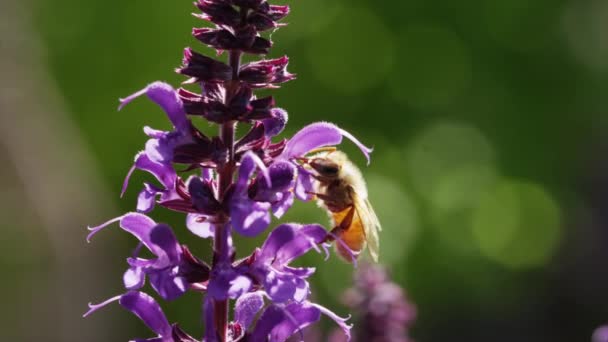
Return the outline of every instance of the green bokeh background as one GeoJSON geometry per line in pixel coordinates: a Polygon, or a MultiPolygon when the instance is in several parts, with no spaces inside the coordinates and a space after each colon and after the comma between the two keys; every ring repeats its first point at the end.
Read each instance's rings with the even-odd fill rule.
{"type": "MultiPolygon", "coordinates": [[[[299,77],[272,92],[279,106],[290,112],[286,138],[306,124],[321,120],[335,122],[375,148],[369,168],[352,144],[343,147],[361,167],[367,179],[371,199],[383,224],[381,258],[418,308],[418,317],[411,332],[416,341],[588,341],[594,328],[608,320],[606,262],[608,193],[606,145],[608,90],[608,7],[604,1],[576,0],[407,0],[403,1],[339,0],[292,0],[288,26],[272,34],[275,44],[269,57],[290,56],[289,70],[299,77]]],[[[177,86],[185,79],[171,71],[180,64],[184,46],[213,55],[190,36],[191,27],[205,25],[189,14],[195,10],[190,1],[117,1],[33,0],[25,8],[33,29],[45,50],[44,64],[81,136],[108,193],[116,194],[134,156],[144,145],[143,125],[168,130],[166,116],[150,102],[140,99],[118,113],[117,100],[159,79],[177,86]]],[[[303,262],[318,265],[313,280],[316,300],[344,316],[348,311],[340,304],[340,295],[350,285],[351,267],[335,258],[325,263],[319,255],[309,255],[303,262]]],[[[133,238],[109,229],[100,244],[82,245],[75,248],[101,249],[107,267],[102,274],[110,285],[89,295],[93,302],[119,293],[124,260],[134,244],[133,238]]],[[[44,245],[26,252],[36,254],[24,268],[19,258],[5,258],[8,294],[53,263],[53,251],[44,245]]],[[[135,318],[115,307],[85,320],[62,317],[80,329],[94,329],[91,321],[110,314],[114,341],[150,334],[135,318]]],[[[178,321],[193,334],[200,334],[200,296],[189,295],[165,306],[171,321],[178,321]]],[[[174,226],[193,251],[208,256],[209,244],[187,235],[182,216],[158,208],[151,216],[174,226]]],[[[327,223],[327,216],[312,203],[297,203],[285,220],[327,223]]],[[[134,209],[138,184],[148,176],[137,173],[125,198],[110,197],[116,209],[107,216],[134,209]]],[[[14,317],[7,334],[20,341],[29,323],[14,317]]],[[[258,241],[236,239],[239,256],[250,252],[258,241]]],[[[0,253],[25,253],[6,241],[0,253]]],[[[217,128],[202,122],[197,126],[212,135],[217,128]]],[[[20,223],[8,220],[2,224],[10,231],[20,223]]],[[[19,307],[19,303],[9,301],[5,314],[19,307]]],[[[73,226],[74,234],[84,235],[82,226],[73,226]]],[[[86,288],[91,278],[84,278],[78,286],[86,288]]],[[[72,303],[86,309],[86,303],[72,303]]]]}

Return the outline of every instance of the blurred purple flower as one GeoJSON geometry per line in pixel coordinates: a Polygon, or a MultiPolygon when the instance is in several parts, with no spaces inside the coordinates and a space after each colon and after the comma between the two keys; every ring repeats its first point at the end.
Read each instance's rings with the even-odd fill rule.
{"type": "Polygon", "coordinates": [[[604,325],[602,326],[601,326],[595,330],[592,336],[592,342],[608,342],[608,325],[604,325]]]}
{"type": "MultiPolygon", "coordinates": [[[[343,303],[354,311],[357,324],[352,341],[357,342],[369,341],[386,342],[407,342],[414,341],[408,336],[408,331],[416,316],[416,309],[408,300],[403,289],[398,285],[391,281],[385,269],[381,266],[364,263],[360,265],[355,274],[353,287],[346,292],[342,299],[343,303]]],[[[336,331],[328,338],[332,342],[339,342],[348,340],[340,331],[336,331]]]]}

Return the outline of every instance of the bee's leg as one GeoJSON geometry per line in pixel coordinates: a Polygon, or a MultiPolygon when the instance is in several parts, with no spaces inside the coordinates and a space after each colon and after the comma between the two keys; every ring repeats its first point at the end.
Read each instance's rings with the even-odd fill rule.
{"type": "Polygon", "coordinates": [[[313,195],[313,199],[318,199],[322,200],[325,205],[330,211],[334,212],[341,211],[347,208],[348,208],[348,206],[344,208],[340,207],[338,202],[332,199],[332,197],[328,195],[322,193],[310,192],[306,192],[307,194],[312,195],[313,195]]]}
{"type": "Polygon", "coordinates": [[[327,202],[327,201],[332,202],[331,197],[325,194],[321,193],[311,192],[308,191],[305,193],[315,196],[320,199],[327,202]]]}
{"type": "Polygon", "coordinates": [[[323,242],[330,242],[334,240],[336,236],[338,237],[344,232],[348,230],[352,224],[353,220],[355,211],[355,206],[351,204],[347,213],[341,222],[337,226],[332,229],[323,242]]]}

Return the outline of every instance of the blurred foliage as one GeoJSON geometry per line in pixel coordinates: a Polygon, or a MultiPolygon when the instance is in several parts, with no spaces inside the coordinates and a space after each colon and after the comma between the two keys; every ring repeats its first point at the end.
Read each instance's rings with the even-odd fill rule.
{"type": "MultiPolygon", "coordinates": [[[[587,175],[594,145],[608,127],[605,113],[608,103],[608,6],[602,1],[572,0],[409,0],[405,1],[337,0],[286,1],[293,7],[288,26],[272,34],[275,44],[271,56],[290,55],[290,68],[299,78],[274,92],[278,105],[289,110],[290,122],[286,137],[307,123],[320,120],[335,122],[375,148],[370,166],[365,168],[362,156],[348,143],[343,147],[362,168],[368,180],[370,195],[383,223],[381,260],[389,265],[395,278],[405,287],[420,312],[411,334],[419,341],[462,340],[584,341],[601,321],[608,319],[608,298],[599,291],[581,294],[570,268],[562,267],[564,258],[576,256],[598,232],[594,230],[579,231],[573,210],[587,206],[578,181],[587,175]],[[588,234],[589,239],[570,239],[574,234],[588,234]]],[[[116,194],[136,152],[144,146],[142,127],[169,128],[163,113],[148,101],[138,100],[118,113],[116,101],[155,80],[165,80],[177,86],[183,79],[171,71],[181,63],[181,51],[186,45],[212,55],[190,36],[191,27],[204,25],[189,14],[194,11],[190,1],[118,1],[34,0],[32,10],[48,51],[48,65],[108,184],[116,194]]],[[[344,314],[337,297],[350,284],[351,268],[334,257],[324,264],[320,255],[309,255],[305,262],[319,265],[314,281],[318,301],[344,314]]],[[[200,297],[190,295],[169,306],[168,315],[192,331],[200,331],[200,297]]],[[[158,209],[152,216],[172,224],[197,253],[208,254],[209,246],[191,239],[183,227],[183,217],[158,209]]],[[[312,203],[297,203],[286,220],[327,222],[327,216],[312,203]]],[[[132,178],[130,191],[116,204],[126,211],[134,208],[138,183],[149,177],[139,173],[132,178]]],[[[115,232],[115,253],[125,256],[134,240],[115,232]]],[[[236,239],[240,256],[254,248],[255,241],[236,239]]],[[[576,267],[599,273],[587,259],[575,259],[576,267]]],[[[199,127],[211,134],[217,129],[200,122],[199,127]]],[[[111,295],[118,291],[118,287],[98,296],[111,295]]]]}

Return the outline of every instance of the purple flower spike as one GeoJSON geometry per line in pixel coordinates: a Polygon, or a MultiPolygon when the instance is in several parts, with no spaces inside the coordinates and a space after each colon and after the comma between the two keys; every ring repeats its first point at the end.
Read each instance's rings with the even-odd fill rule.
{"type": "Polygon", "coordinates": [[[356,273],[354,287],[346,291],[342,299],[343,303],[348,307],[353,309],[359,319],[354,340],[358,342],[363,341],[385,340],[390,341],[408,342],[412,341],[408,335],[408,331],[416,316],[415,306],[408,301],[403,289],[391,280],[386,270],[380,266],[363,263],[356,273]]]}
{"type": "Polygon", "coordinates": [[[288,142],[282,154],[284,158],[289,159],[303,156],[315,149],[323,147],[339,145],[342,141],[342,138],[345,137],[352,141],[362,152],[366,158],[369,165],[370,159],[369,155],[373,150],[365,146],[357,139],[353,135],[333,124],[325,122],[318,122],[309,125],[297,132],[288,142]]]}
{"type": "Polygon", "coordinates": [[[168,84],[163,82],[154,82],[143,89],[125,98],[120,100],[119,111],[127,104],[139,96],[146,94],[152,101],[156,103],[164,110],[176,129],[180,131],[188,131],[190,126],[189,120],[187,118],[183,108],[183,105],[174,88],[168,84]]]}
{"type": "Polygon", "coordinates": [[[289,57],[254,59],[244,55],[267,55],[273,44],[265,31],[278,29],[286,25],[279,22],[290,12],[288,6],[270,4],[268,0],[195,0],[194,6],[200,11],[193,16],[209,22],[203,27],[191,30],[195,38],[217,52],[217,56],[205,56],[188,47],[184,49],[182,64],[174,71],[188,78],[178,90],[163,82],[155,82],[121,100],[119,110],[136,98],[145,95],[164,110],[173,127],[166,131],[144,127],[147,140],[142,151],[138,153],[123,183],[121,197],[125,192],[135,169],[152,174],[157,181],[145,182],[137,197],[136,210],[89,229],[88,240],[114,222],[137,239],[137,246],[127,259],[128,268],[122,275],[126,293],[91,307],[85,316],[115,300],[141,319],[158,336],[134,342],[201,342],[179,328],[177,323],[171,325],[153,298],[139,291],[146,283],[165,300],[174,300],[189,290],[204,294],[203,312],[204,342],[284,341],[291,336],[304,337],[301,329],[319,320],[323,313],[336,321],[345,336],[350,337],[350,327],[344,319],[325,308],[309,301],[311,290],[307,279],[315,272],[315,267],[294,267],[289,264],[312,249],[329,257],[327,240],[333,237],[337,248],[349,248],[319,224],[281,224],[268,234],[263,245],[241,259],[233,240],[233,230],[245,237],[256,237],[270,226],[272,215],[280,219],[292,206],[296,198],[307,202],[318,189],[317,179],[304,164],[307,155],[320,148],[337,146],[345,137],[359,147],[369,163],[370,150],[348,132],[331,123],[319,122],[306,126],[290,139],[275,139],[284,129],[288,120],[287,111],[277,107],[272,95],[259,96],[258,88],[278,88],[280,84],[295,79],[295,75],[287,71],[289,57]],[[212,260],[206,262],[195,256],[187,246],[179,243],[171,227],[146,216],[157,205],[186,216],[185,227],[199,238],[210,238],[212,260]],[[194,119],[218,127],[217,134],[206,136],[193,124],[194,119]],[[139,253],[145,247],[151,258],[139,253]]]}

